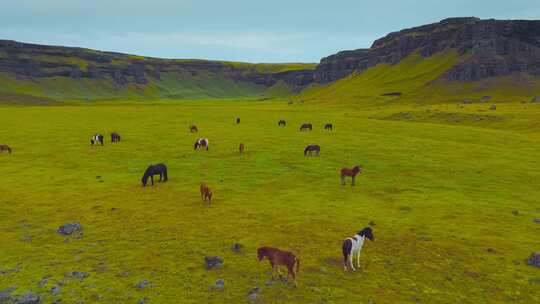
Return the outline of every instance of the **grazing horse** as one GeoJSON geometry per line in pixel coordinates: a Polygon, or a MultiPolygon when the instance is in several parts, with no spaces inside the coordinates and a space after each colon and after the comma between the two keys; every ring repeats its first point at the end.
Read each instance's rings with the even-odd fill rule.
{"type": "Polygon", "coordinates": [[[240,122],[240,118],[236,118],[236,124],[239,124],[240,122]]]}
{"type": "Polygon", "coordinates": [[[111,142],[120,142],[121,138],[121,137],[118,133],[114,132],[112,133],[111,134],[111,142]]]}
{"type": "Polygon", "coordinates": [[[242,142],[239,146],[239,151],[241,155],[244,151],[245,147],[243,143],[242,142]]]}
{"type": "Polygon", "coordinates": [[[361,167],[357,165],[351,169],[347,168],[342,168],[341,171],[341,181],[342,185],[345,185],[345,177],[347,176],[351,176],[352,180],[351,186],[354,186],[355,184],[355,179],[357,174],[361,172],[362,168],[361,167]]]}
{"type": "Polygon", "coordinates": [[[102,147],[104,143],[104,139],[103,135],[99,134],[94,134],[96,135],[92,136],[90,141],[92,146],[93,145],[100,143],[102,147]]]}
{"type": "Polygon", "coordinates": [[[326,130],[332,131],[333,129],[333,125],[329,123],[327,123],[324,127],[325,131],[326,130]]]}
{"type": "Polygon", "coordinates": [[[190,126],[190,131],[191,133],[195,133],[199,131],[198,130],[197,126],[193,125],[190,126]]]}
{"type": "Polygon", "coordinates": [[[285,120],[281,120],[278,122],[278,126],[286,126],[286,121],[285,120]]]}
{"type": "Polygon", "coordinates": [[[4,151],[8,151],[9,154],[13,153],[12,152],[11,148],[7,145],[0,145],[0,153],[4,151]]]}
{"type": "Polygon", "coordinates": [[[350,238],[345,239],[342,246],[344,261],[344,270],[347,271],[348,263],[352,271],[356,270],[354,267],[352,259],[354,254],[357,253],[357,267],[360,268],[360,254],[366,237],[372,241],[374,241],[373,231],[369,226],[360,231],[354,236],[350,238]]]}
{"type": "Polygon", "coordinates": [[[207,138],[198,138],[194,145],[194,150],[198,150],[202,147],[206,148],[207,152],[209,148],[209,142],[207,138]]]}
{"type": "Polygon", "coordinates": [[[267,247],[261,247],[257,249],[258,256],[258,260],[261,261],[266,257],[267,257],[269,261],[272,268],[272,278],[274,278],[276,272],[281,276],[279,269],[279,265],[285,265],[288,270],[287,279],[292,275],[294,282],[294,284],[297,285],[296,281],[296,277],[298,273],[300,261],[294,254],[288,251],[283,251],[277,248],[267,247]]]}
{"type": "Polygon", "coordinates": [[[208,203],[208,205],[210,205],[213,193],[212,194],[212,190],[205,184],[203,182],[200,186],[201,199],[205,202],[207,201],[208,203]]]}
{"type": "Polygon", "coordinates": [[[304,156],[311,156],[314,151],[318,157],[320,153],[320,146],[316,145],[310,145],[306,147],[304,151],[304,156]]]}
{"type": "Polygon", "coordinates": [[[154,165],[150,165],[146,170],[141,180],[143,187],[146,186],[148,178],[152,179],[151,180],[151,185],[154,185],[153,175],[159,175],[160,177],[159,182],[165,182],[168,180],[167,171],[167,166],[161,163],[160,164],[154,165]]]}
{"type": "Polygon", "coordinates": [[[300,127],[300,131],[309,130],[311,131],[312,129],[312,124],[310,123],[305,123],[300,127]]]}

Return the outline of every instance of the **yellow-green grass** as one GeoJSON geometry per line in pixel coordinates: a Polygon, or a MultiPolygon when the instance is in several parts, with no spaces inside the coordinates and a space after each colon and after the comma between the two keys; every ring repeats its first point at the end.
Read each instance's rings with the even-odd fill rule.
{"type": "Polygon", "coordinates": [[[500,303],[504,302],[533,303],[540,301],[540,270],[523,263],[532,251],[540,251],[540,225],[532,221],[540,215],[540,188],[539,131],[540,105],[509,104],[487,114],[502,117],[494,122],[469,124],[442,121],[427,123],[415,115],[415,122],[386,119],[396,113],[434,111],[475,115],[483,104],[457,109],[455,104],[422,107],[403,105],[357,109],[281,103],[209,102],[108,103],[38,107],[0,107],[0,141],[13,147],[13,155],[0,154],[2,177],[0,185],[0,270],[21,269],[0,275],[0,290],[16,285],[16,294],[32,290],[41,294],[46,304],[61,298],[63,303],[134,303],[146,296],[151,303],[245,303],[249,289],[262,286],[257,303],[500,303]],[[256,262],[256,247],[267,244],[296,252],[301,260],[298,288],[281,283],[265,286],[271,275],[268,262],[256,262]],[[340,242],[372,221],[376,242],[366,242],[362,255],[360,272],[343,273],[340,242]],[[169,168],[169,182],[142,189],[138,181],[147,165],[163,161],[169,168]],[[355,187],[339,185],[339,168],[359,164],[364,167],[355,187]],[[78,220],[85,230],[81,239],[60,236],[56,230],[61,224],[78,220]],[[226,260],[222,269],[205,271],[202,258],[206,255],[220,255],[226,260]],[[197,186],[204,181],[214,190],[214,203],[209,207],[201,202],[197,186]],[[199,135],[210,138],[209,152],[194,152],[192,144],[199,135]],[[322,148],[320,157],[305,158],[301,153],[307,144],[319,144],[322,148]],[[108,136],[104,147],[90,147],[88,138],[97,131],[108,136]],[[64,278],[69,271],[85,271],[91,275],[82,281],[64,278]],[[297,126],[304,122],[313,122],[315,131],[299,133],[297,126]],[[108,133],[118,131],[124,140],[117,144],[109,144],[108,133]],[[225,279],[224,292],[209,290],[217,278],[225,279]],[[244,254],[233,254],[229,248],[237,241],[245,246],[244,254]],[[61,294],[52,296],[47,290],[62,280],[61,294]],[[146,278],[152,285],[140,291],[134,285],[146,278]],[[322,126],[329,121],[335,125],[334,132],[324,132],[322,126]],[[197,124],[200,133],[189,134],[188,125],[197,124]],[[277,126],[279,118],[288,120],[285,129],[277,126]],[[237,153],[240,142],[246,145],[245,155],[237,153]],[[43,287],[37,284],[45,276],[51,276],[43,287]],[[241,124],[235,125],[234,117],[241,117],[241,124]]]}

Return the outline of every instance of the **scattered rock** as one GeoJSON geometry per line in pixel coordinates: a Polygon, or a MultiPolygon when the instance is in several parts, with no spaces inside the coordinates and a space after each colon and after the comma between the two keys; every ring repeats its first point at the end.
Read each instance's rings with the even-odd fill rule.
{"type": "Polygon", "coordinates": [[[539,223],[540,225],[540,218],[536,218],[533,220],[535,223],[539,223]]]}
{"type": "Polygon", "coordinates": [[[485,250],[489,253],[494,254],[498,252],[493,248],[488,248],[485,250]]]}
{"type": "Polygon", "coordinates": [[[225,281],[222,279],[217,279],[212,287],[213,290],[222,291],[224,290],[225,286],[225,281]]]}
{"type": "Polygon", "coordinates": [[[531,103],[540,103],[540,96],[536,96],[531,99],[531,103]]]}
{"type": "Polygon", "coordinates": [[[52,287],[49,291],[50,294],[53,295],[57,295],[59,294],[61,290],[60,286],[56,285],[52,287]]]}
{"type": "Polygon", "coordinates": [[[136,284],[136,288],[141,289],[143,289],[149,286],[150,284],[150,282],[146,279],[144,279],[142,280],[136,284]]]}
{"type": "Polygon", "coordinates": [[[519,216],[520,214],[519,210],[513,210],[512,213],[514,216],[519,216]]]}
{"type": "Polygon", "coordinates": [[[527,265],[538,267],[540,268],[540,254],[536,252],[533,252],[530,257],[526,260],[527,265]]]}
{"type": "Polygon", "coordinates": [[[66,273],[66,277],[80,279],[78,280],[82,280],[88,277],[89,275],[89,274],[85,272],[74,271],[72,272],[66,273]]]}
{"type": "Polygon", "coordinates": [[[400,92],[389,92],[391,93],[387,93],[380,95],[383,96],[389,96],[398,97],[402,96],[402,93],[400,92]]]}
{"type": "Polygon", "coordinates": [[[223,263],[223,258],[222,258],[218,256],[207,256],[203,259],[205,259],[205,266],[207,270],[209,270],[215,268],[221,267],[223,263]]]}
{"type": "Polygon", "coordinates": [[[68,223],[63,225],[58,228],[57,232],[63,235],[70,235],[76,232],[82,233],[82,227],[80,223],[78,222],[71,222],[73,223],[68,223]]]}
{"type": "Polygon", "coordinates": [[[9,303],[9,302],[11,299],[11,293],[17,288],[15,287],[11,287],[1,290],[0,291],[0,303],[9,303]]]}
{"type": "Polygon", "coordinates": [[[261,290],[262,289],[258,286],[253,289],[249,291],[248,296],[248,300],[253,301],[255,301],[258,297],[259,294],[261,290]]]}
{"type": "Polygon", "coordinates": [[[240,243],[236,243],[232,245],[231,250],[235,253],[241,253],[243,249],[243,245],[239,244],[240,243]]]}
{"type": "Polygon", "coordinates": [[[492,104],[494,105],[491,105],[490,110],[496,110],[497,108],[496,104],[492,104]]]}
{"type": "Polygon", "coordinates": [[[146,297],[144,298],[139,299],[138,304],[145,304],[149,303],[148,297],[147,299],[146,297]]]}
{"type": "Polygon", "coordinates": [[[16,304],[40,304],[41,302],[41,300],[39,296],[30,291],[28,293],[14,297],[13,298],[13,302],[16,304]]]}
{"type": "Polygon", "coordinates": [[[268,280],[265,282],[265,286],[270,286],[274,284],[274,281],[272,280],[268,280]]]}

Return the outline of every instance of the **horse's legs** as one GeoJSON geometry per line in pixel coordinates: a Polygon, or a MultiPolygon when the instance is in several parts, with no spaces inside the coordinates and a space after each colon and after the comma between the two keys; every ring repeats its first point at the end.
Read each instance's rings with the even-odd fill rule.
{"type": "Polygon", "coordinates": [[[351,251],[351,254],[349,256],[349,263],[352,271],[356,271],[356,269],[354,267],[352,259],[353,259],[354,251],[351,251]]]}
{"type": "Polygon", "coordinates": [[[360,268],[360,251],[358,251],[357,254],[357,268],[360,268]]]}
{"type": "Polygon", "coordinates": [[[160,176],[159,182],[162,182],[163,178],[163,174],[161,171],[160,176]]]}
{"type": "Polygon", "coordinates": [[[153,175],[149,176],[151,177],[151,184],[154,185],[153,175]]]}

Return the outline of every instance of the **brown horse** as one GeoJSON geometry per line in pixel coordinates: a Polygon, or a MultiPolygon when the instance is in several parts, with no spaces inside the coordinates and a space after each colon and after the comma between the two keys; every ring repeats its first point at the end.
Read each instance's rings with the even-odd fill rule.
{"type": "Polygon", "coordinates": [[[243,143],[241,143],[239,147],[239,151],[241,155],[244,151],[245,147],[243,143]]]}
{"type": "Polygon", "coordinates": [[[261,247],[257,249],[259,261],[262,261],[266,256],[269,261],[272,268],[272,278],[274,278],[276,271],[280,277],[281,275],[279,268],[280,265],[285,265],[288,270],[287,279],[292,275],[294,282],[297,286],[296,277],[298,273],[300,261],[294,254],[288,251],[283,251],[277,248],[269,247],[261,247]],[[296,269],[294,268],[296,264],[296,269]]]}
{"type": "Polygon", "coordinates": [[[7,145],[0,145],[0,153],[2,153],[4,151],[8,151],[10,155],[12,152],[11,148],[7,145]]]}
{"type": "Polygon", "coordinates": [[[211,190],[206,184],[202,183],[200,186],[200,191],[202,200],[206,202],[207,201],[210,206],[212,195],[213,194],[211,190]]]}
{"type": "Polygon", "coordinates": [[[346,176],[350,176],[352,179],[351,187],[355,185],[355,179],[357,174],[361,172],[362,168],[358,165],[351,169],[347,168],[342,168],[341,171],[341,181],[342,185],[345,185],[345,178],[346,176]]]}
{"type": "Polygon", "coordinates": [[[111,135],[111,142],[120,142],[121,138],[121,137],[118,133],[114,132],[112,132],[111,135]]]}
{"type": "Polygon", "coordinates": [[[195,133],[199,131],[198,130],[197,126],[193,125],[191,126],[190,127],[190,131],[191,133],[195,133]]]}

